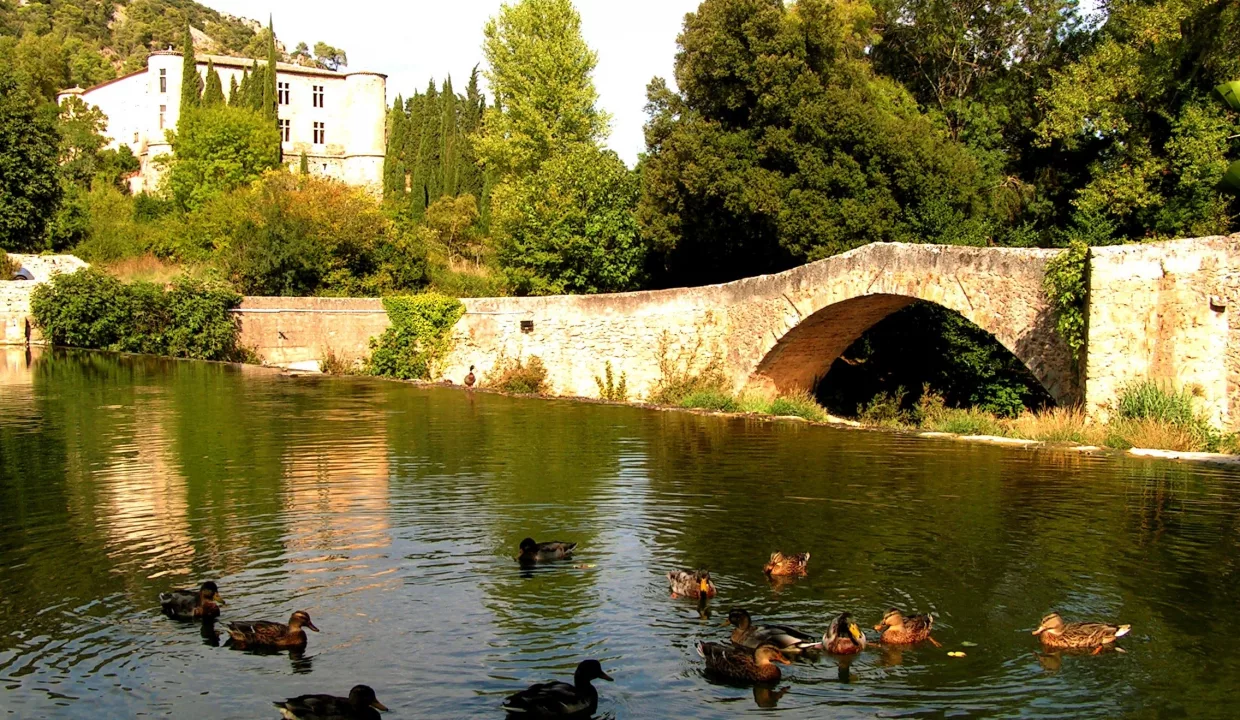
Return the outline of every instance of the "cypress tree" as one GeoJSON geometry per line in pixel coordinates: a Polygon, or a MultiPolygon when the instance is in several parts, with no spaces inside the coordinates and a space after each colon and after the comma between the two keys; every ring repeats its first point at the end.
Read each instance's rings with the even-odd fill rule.
{"type": "Polygon", "coordinates": [[[230,88],[227,100],[227,104],[234,107],[236,106],[239,98],[239,88],[237,79],[234,74],[230,79],[230,88]]]}
{"type": "Polygon", "coordinates": [[[387,130],[387,143],[384,167],[384,198],[394,201],[404,196],[407,165],[405,160],[408,120],[403,99],[398,95],[388,115],[387,130]]]}
{"type": "Polygon", "coordinates": [[[481,203],[483,195],[483,175],[473,143],[473,136],[479,132],[485,106],[485,99],[479,89],[478,83],[479,73],[476,65],[471,74],[465,97],[461,104],[460,116],[457,188],[458,194],[473,194],[481,203]]]}
{"type": "Polygon", "coordinates": [[[299,171],[301,175],[309,175],[309,164],[307,155],[305,151],[303,150],[300,157],[299,167],[299,171]]]}
{"type": "Polygon", "coordinates": [[[184,118],[195,108],[200,106],[202,87],[202,80],[198,72],[190,26],[187,20],[185,27],[182,41],[183,69],[180,99],[180,118],[184,118]]]}
{"type": "Polygon", "coordinates": [[[226,104],[223,93],[221,77],[213,65],[213,61],[209,60],[207,70],[207,77],[201,103],[202,107],[214,107],[226,104]]]}
{"type": "Polygon", "coordinates": [[[457,195],[458,153],[458,138],[457,109],[458,99],[453,90],[450,75],[444,83],[440,98],[440,130],[441,144],[440,171],[441,185],[439,194],[432,200],[442,196],[453,197],[457,195]]]}
{"type": "Polygon", "coordinates": [[[263,90],[263,105],[264,113],[273,123],[278,121],[277,90],[277,60],[273,22],[270,15],[267,42],[267,68],[263,90]]]}

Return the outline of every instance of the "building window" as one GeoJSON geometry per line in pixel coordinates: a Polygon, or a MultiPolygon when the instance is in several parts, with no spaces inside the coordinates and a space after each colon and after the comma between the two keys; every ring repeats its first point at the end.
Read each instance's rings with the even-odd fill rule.
{"type": "Polygon", "coordinates": [[[288,105],[290,100],[290,84],[287,82],[278,82],[278,104],[283,105],[288,105]]]}
{"type": "Polygon", "coordinates": [[[165,118],[167,107],[166,105],[159,105],[159,127],[161,130],[165,128],[165,118]]]}
{"type": "Polygon", "coordinates": [[[137,145],[139,141],[139,133],[134,131],[133,136],[133,142],[136,146],[137,145]]]}
{"type": "Polygon", "coordinates": [[[320,85],[315,85],[313,88],[313,107],[318,108],[324,108],[324,86],[320,85]]]}
{"type": "Polygon", "coordinates": [[[313,122],[313,142],[318,145],[325,144],[325,125],[321,122],[313,122]]]}
{"type": "Polygon", "coordinates": [[[291,121],[288,119],[279,119],[278,123],[282,138],[282,141],[286,143],[290,142],[291,134],[291,121]]]}
{"type": "Polygon", "coordinates": [[[167,69],[160,69],[159,74],[159,81],[160,93],[167,93],[167,69]]]}

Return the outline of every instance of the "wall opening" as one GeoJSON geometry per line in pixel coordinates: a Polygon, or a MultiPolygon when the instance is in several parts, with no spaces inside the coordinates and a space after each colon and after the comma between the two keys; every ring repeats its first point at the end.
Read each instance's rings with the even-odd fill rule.
{"type": "Polygon", "coordinates": [[[896,401],[904,412],[914,410],[926,388],[942,397],[948,407],[974,407],[1003,416],[1015,416],[1025,409],[1038,410],[1055,405],[1054,400],[1025,364],[990,334],[954,311],[933,303],[917,301],[895,311],[866,329],[836,358],[814,389],[819,402],[834,414],[851,417],[859,415],[867,408],[894,408],[896,401]]]}

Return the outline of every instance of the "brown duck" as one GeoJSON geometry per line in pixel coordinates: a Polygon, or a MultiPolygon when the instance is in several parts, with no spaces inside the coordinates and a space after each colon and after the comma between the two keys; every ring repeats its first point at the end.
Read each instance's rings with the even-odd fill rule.
{"type": "Polygon", "coordinates": [[[307,637],[303,627],[319,633],[306,611],[295,611],[287,624],[260,620],[232,622],[228,623],[228,630],[233,647],[242,649],[249,648],[301,648],[307,644],[307,637]]]}
{"type": "Polygon", "coordinates": [[[883,643],[896,645],[901,644],[912,644],[927,640],[931,641],[937,648],[942,646],[930,636],[934,618],[929,614],[904,615],[900,610],[893,608],[887,611],[880,623],[874,626],[874,630],[881,632],[881,639],[883,643]]]}
{"type": "Polygon", "coordinates": [[[764,567],[764,573],[769,576],[802,576],[807,574],[807,566],[810,556],[808,552],[785,556],[782,552],[776,551],[771,554],[770,559],[764,567]]]}
{"type": "Polygon", "coordinates": [[[213,620],[220,615],[219,605],[225,604],[219,594],[217,584],[212,581],[206,581],[197,589],[178,589],[159,594],[162,612],[169,617],[179,619],[194,619],[213,620]]]}
{"type": "Polygon", "coordinates": [[[1130,632],[1132,626],[1090,622],[1080,622],[1066,623],[1058,613],[1052,612],[1044,617],[1039,626],[1032,634],[1039,636],[1043,645],[1048,648],[1057,649],[1071,649],[1094,648],[1096,652],[1112,644],[1119,638],[1130,632]]]}
{"type": "Polygon", "coordinates": [[[781,670],[772,663],[792,664],[774,645],[763,645],[752,651],[739,647],[707,642],[699,642],[696,647],[698,652],[705,660],[707,671],[733,681],[760,683],[777,683],[781,678],[781,670]]]}
{"type": "Polygon", "coordinates": [[[467,387],[473,387],[476,382],[476,378],[474,374],[475,365],[470,365],[468,374],[464,378],[464,385],[467,387]]]}
{"type": "Polygon", "coordinates": [[[717,591],[710,577],[709,571],[703,570],[676,570],[667,572],[670,589],[673,598],[680,597],[685,597],[697,599],[701,596],[712,598],[716,595],[717,591]]]}

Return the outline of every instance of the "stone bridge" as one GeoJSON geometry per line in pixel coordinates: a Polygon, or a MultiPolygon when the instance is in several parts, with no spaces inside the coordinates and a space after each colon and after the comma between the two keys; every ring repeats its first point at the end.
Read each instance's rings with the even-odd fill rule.
{"type": "MultiPolygon", "coordinates": [[[[631,400],[647,398],[667,369],[699,369],[714,360],[735,391],[780,392],[812,388],[850,343],[882,318],[917,300],[934,302],[957,312],[991,334],[1026,365],[1059,404],[1082,402],[1092,415],[1104,418],[1120,389],[1130,381],[1154,379],[1192,390],[1216,425],[1235,429],[1240,416],[1240,239],[1239,235],[1091,249],[1089,261],[1087,341],[1081,370],[1076,369],[1059,335],[1042,287],[1047,262],[1061,251],[878,243],[781,273],[712,286],[608,295],[465,299],[466,313],[453,330],[454,346],[442,369],[444,377],[459,383],[472,364],[483,379],[504,359],[540,357],[555,394],[595,397],[607,362],[626,377],[631,400]]],[[[322,359],[328,351],[347,360],[366,357],[370,340],[389,325],[380,301],[372,299],[250,297],[240,307],[241,340],[268,363],[281,365],[322,359]]]]}

